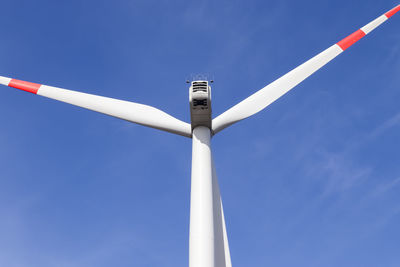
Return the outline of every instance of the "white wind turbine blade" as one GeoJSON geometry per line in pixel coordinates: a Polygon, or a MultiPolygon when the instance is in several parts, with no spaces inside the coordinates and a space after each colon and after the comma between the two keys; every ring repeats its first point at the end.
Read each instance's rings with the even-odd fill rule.
{"type": "Polygon", "coordinates": [[[191,137],[191,125],[176,118],[156,108],[141,104],[100,96],[88,94],[50,86],[27,82],[0,76],[0,84],[12,87],[49,98],[105,114],[131,122],[158,129],[188,137],[191,137]]]}
{"type": "Polygon", "coordinates": [[[223,113],[217,117],[212,122],[212,129],[214,134],[231,125],[237,122],[255,114],[262,110],[293,88],[333,59],[360,39],[380,25],[400,10],[400,5],[399,5],[342,40],[291,71],[273,82],[223,113]]]}
{"type": "Polygon", "coordinates": [[[213,203],[214,225],[214,238],[215,260],[216,266],[221,267],[232,267],[229,245],[227,234],[224,214],[222,202],[217,175],[213,158],[212,159],[212,172],[213,194],[213,203]]]}

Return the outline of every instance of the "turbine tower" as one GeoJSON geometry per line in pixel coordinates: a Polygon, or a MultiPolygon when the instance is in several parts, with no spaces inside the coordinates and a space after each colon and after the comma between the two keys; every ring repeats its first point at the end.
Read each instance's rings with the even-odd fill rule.
{"type": "Polygon", "coordinates": [[[231,261],[222,203],[211,151],[211,137],[225,128],[239,121],[258,113],[336,57],[352,45],[391,17],[400,10],[400,4],[394,8],[312,58],[213,119],[211,109],[211,89],[210,82],[206,80],[199,80],[191,81],[189,91],[189,97],[191,117],[191,124],[182,121],[156,108],[141,104],[78,92],[50,86],[18,80],[0,76],[1,84],[105,114],[131,122],[184,136],[192,139],[192,157],[189,250],[189,267],[231,267],[231,261]]]}

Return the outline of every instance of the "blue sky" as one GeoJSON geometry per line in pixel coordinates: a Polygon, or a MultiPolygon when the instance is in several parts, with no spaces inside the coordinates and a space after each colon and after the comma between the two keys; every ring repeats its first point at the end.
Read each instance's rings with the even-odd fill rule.
{"type": "MultiPolygon", "coordinates": [[[[400,214],[400,108],[400,18],[398,14],[314,75],[262,112],[223,131],[213,139],[213,150],[223,198],[233,266],[348,266],[354,267],[399,266],[400,214]]],[[[188,90],[185,79],[193,73],[210,73],[216,81],[213,86],[213,114],[217,115],[398,4],[392,0],[278,1],[41,1],[2,0],[0,22],[2,29],[0,48],[0,75],[151,105],[170,113],[180,119],[189,121],[188,90]]],[[[133,124],[2,86],[0,92],[0,266],[17,267],[188,266],[189,199],[191,152],[191,140],[133,124]]]]}

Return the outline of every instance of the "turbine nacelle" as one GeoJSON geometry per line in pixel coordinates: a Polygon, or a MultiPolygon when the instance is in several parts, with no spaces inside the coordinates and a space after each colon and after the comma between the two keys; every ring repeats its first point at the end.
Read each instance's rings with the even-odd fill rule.
{"type": "Polygon", "coordinates": [[[204,126],[211,129],[211,121],[212,123],[211,115],[212,111],[211,106],[211,91],[210,82],[206,80],[195,80],[197,81],[192,81],[189,90],[189,97],[191,117],[191,122],[192,130],[199,126],[204,126]]]}

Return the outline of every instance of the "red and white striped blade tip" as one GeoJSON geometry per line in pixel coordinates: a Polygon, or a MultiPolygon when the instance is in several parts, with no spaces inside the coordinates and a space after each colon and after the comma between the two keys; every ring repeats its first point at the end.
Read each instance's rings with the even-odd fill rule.
{"type": "Polygon", "coordinates": [[[2,84],[11,87],[28,92],[35,94],[37,94],[38,91],[41,85],[42,84],[38,84],[24,81],[10,78],[6,77],[0,76],[0,84],[2,84]]]}
{"type": "Polygon", "coordinates": [[[358,30],[345,38],[336,44],[343,50],[343,51],[347,49],[355,43],[361,39],[369,33],[395,14],[400,11],[400,4],[376,19],[358,30]]]}

